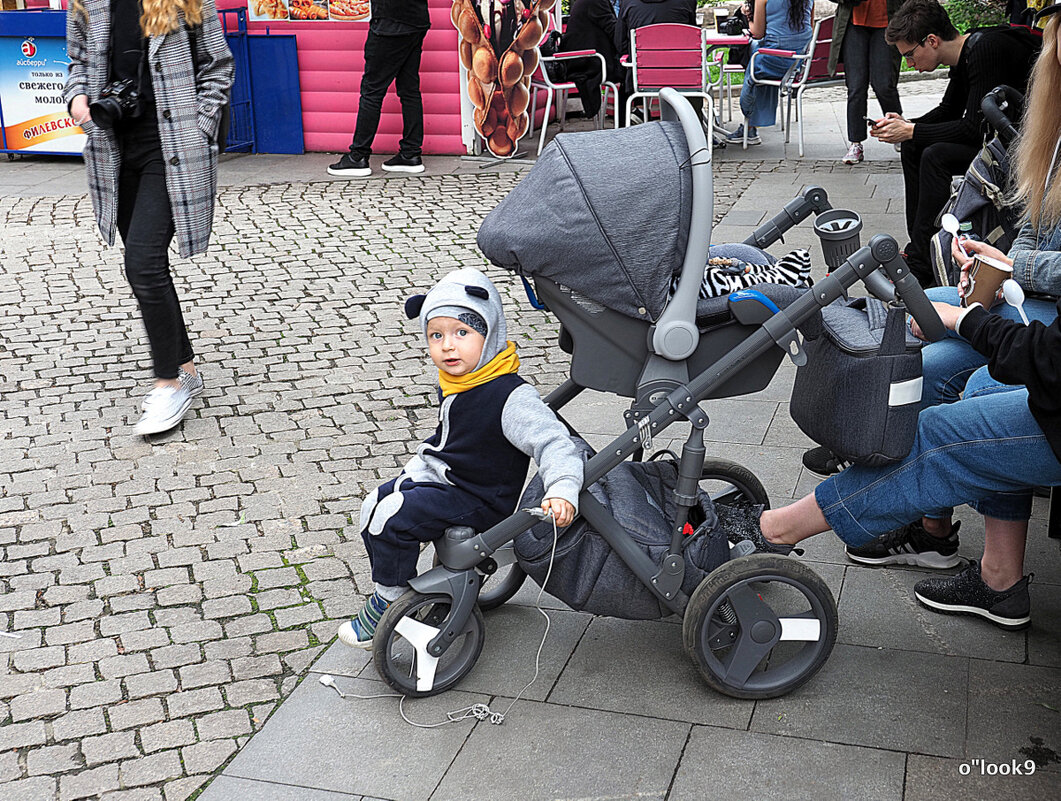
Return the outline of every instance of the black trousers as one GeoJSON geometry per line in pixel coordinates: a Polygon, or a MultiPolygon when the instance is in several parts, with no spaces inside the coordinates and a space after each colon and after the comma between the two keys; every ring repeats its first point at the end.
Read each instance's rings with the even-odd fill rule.
{"type": "Polygon", "coordinates": [[[873,28],[851,24],[846,29],[842,46],[847,92],[847,113],[848,141],[853,142],[864,142],[869,131],[865,119],[867,114],[868,88],[872,86],[883,113],[893,112],[901,114],[901,103],[897,88],[898,68],[892,57],[893,47],[887,44],[884,37],[885,28],[873,28]]]}
{"type": "Polygon", "coordinates": [[[979,148],[969,145],[949,142],[935,143],[925,146],[917,145],[910,139],[902,144],[901,159],[904,174],[906,219],[910,241],[906,248],[907,261],[911,270],[925,288],[936,284],[931,265],[928,241],[938,229],[936,219],[949,198],[952,176],[964,174],[977,154],[979,148]]]}
{"type": "Polygon", "coordinates": [[[392,81],[401,102],[403,122],[403,136],[400,142],[401,153],[406,156],[419,156],[422,150],[424,134],[423,106],[419,75],[422,45],[427,32],[389,36],[380,36],[369,30],[364,52],[365,67],[360,88],[360,98],[355,130],[350,148],[351,156],[368,157],[377,131],[383,102],[392,81]]]}
{"type": "Polygon", "coordinates": [[[164,379],[176,379],[179,365],[191,361],[194,355],[169,269],[168,248],[176,230],[167,191],[163,155],[156,121],[152,111],[119,134],[121,157],[118,190],[117,226],[125,247],[124,264],[127,278],[138,302],[150,344],[155,376],[164,379]]]}

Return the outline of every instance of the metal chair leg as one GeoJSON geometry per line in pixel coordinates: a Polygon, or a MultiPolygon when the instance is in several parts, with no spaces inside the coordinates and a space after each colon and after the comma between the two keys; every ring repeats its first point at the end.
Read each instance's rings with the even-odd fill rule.
{"type": "Polygon", "coordinates": [[[537,152],[539,157],[544,147],[544,144],[549,123],[549,118],[552,102],[553,92],[549,91],[547,94],[547,99],[545,111],[545,115],[542,122],[539,144],[537,152]]]}

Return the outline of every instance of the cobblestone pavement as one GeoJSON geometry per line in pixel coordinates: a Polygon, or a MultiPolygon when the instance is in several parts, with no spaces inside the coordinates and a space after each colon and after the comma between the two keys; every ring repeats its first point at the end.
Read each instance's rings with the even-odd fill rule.
{"type": "MultiPolygon", "coordinates": [[[[434,424],[429,363],[401,309],[402,300],[454,267],[484,264],[473,242],[482,216],[519,180],[520,172],[411,179],[241,187],[221,192],[213,246],[206,256],[174,263],[178,286],[208,388],[181,428],[147,442],[130,431],[149,380],[146,340],[121,269],[120,251],[99,244],[86,197],[0,199],[0,633],[0,797],[8,799],[185,799],[194,794],[267,719],[369,589],[367,562],[353,522],[362,492],[393,473],[434,424]]],[[[560,382],[565,363],[551,320],[521,309],[520,284],[497,272],[527,378],[547,387],[560,382]]],[[[716,215],[721,217],[755,176],[792,165],[746,162],[716,165],[716,215]]]]}

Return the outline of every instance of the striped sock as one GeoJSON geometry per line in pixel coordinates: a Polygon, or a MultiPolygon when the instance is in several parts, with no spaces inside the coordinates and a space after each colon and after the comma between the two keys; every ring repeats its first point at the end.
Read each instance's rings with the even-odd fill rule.
{"type": "Polygon", "coordinates": [[[376,627],[384,612],[390,603],[381,597],[378,592],[374,592],[368,599],[356,617],[351,620],[351,624],[359,642],[367,642],[373,639],[376,627]]]}

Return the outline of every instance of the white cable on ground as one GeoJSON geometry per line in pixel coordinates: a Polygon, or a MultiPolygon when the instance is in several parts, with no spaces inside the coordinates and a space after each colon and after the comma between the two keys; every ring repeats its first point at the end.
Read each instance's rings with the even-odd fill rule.
{"type": "MultiPolygon", "coordinates": [[[[495,725],[501,725],[515,704],[538,678],[540,671],[540,659],[551,625],[551,620],[541,605],[541,600],[552,572],[558,541],[558,532],[555,517],[549,514],[553,529],[553,541],[546,576],[540,587],[536,600],[535,608],[545,619],[546,623],[544,632],[536,654],[534,675],[510,703],[503,713],[493,712],[487,704],[479,703],[445,713],[448,719],[435,723],[426,724],[411,720],[404,712],[403,704],[407,696],[397,693],[362,695],[354,693],[343,693],[331,675],[321,675],[319,680],[322,685],[333,688],[342,699],[351,698],[365,700],[399,697],[399,713],[406,723],[418,728],[430,729],[472,718],[479,720],[486,720],[495,725]]],[[[542,510],[523,510],[542,515],[542,510]]]]}

